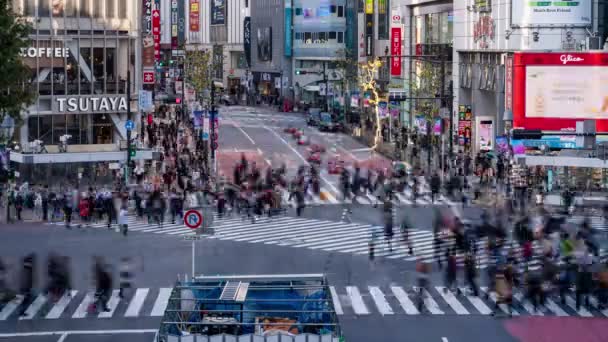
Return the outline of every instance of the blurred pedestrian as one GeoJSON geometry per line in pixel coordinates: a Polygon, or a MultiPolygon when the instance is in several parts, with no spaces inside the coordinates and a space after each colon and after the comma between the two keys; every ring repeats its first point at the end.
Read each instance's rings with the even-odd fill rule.
{"type": "Polygon", "coordinates": [[[22,266],[20,282],[20,293],[23,297],[23,299],[19,306],[19,316],[26,316],[26,311],[29,306],[33,301],[33,292],[35,281],[35,275],[36,255],[32,253],[24,257],[22,261],[22,266]]]}
{"type": "Polygon", "coordinates": [[[128,208],[126,203],[123,203],[119,212],[118,223],[120,227],[122,235],[127,237],[128,227],[128,208]]]}

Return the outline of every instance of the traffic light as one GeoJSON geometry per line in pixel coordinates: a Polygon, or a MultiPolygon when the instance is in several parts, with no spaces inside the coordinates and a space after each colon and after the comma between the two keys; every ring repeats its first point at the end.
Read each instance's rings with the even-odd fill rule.
{"type": "Polygon", "coordinates": [[[303,75],[308,73],[307,71],[303,70],[296,70],[296,75],[303,75]]]}
{"type": "Polygon", "coordinates": [[[181,97],[180,99],[179,97],[175,99],[175,103],[177,104],[181,104],[181,97]]]}
{"type": "Polygon", "coordinates": [[[131,144],[129,149],[129,153],[130,157],[135,157],[137,152],[136,146],[135,144],[131,144]]]}

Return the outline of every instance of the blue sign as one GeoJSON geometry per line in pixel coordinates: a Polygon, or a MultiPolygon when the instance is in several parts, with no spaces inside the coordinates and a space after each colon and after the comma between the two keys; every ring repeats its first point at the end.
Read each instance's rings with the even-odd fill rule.
{"type": "Polygon", "coordinates": [[[126,121],[125,126],[126,130],[130,131],[134,129],[134,122],[131,120],[127,120],[127,123],[126,121]]]}
{"type": "MultiPolygon", "coordinates": [[[[285,24],[284,29],[285,27],[284,38],[284,54],[287,58],[292,56],[292,24],[293,26],[292,19],[292,11],[291,4],[289,4],[290,7],[285,7],[285,24]]],[[[286,0],[286,6],[288,6],[288,2],[286,0]]]]}
{"type": "Polygon", "coordinates": [[[208,140],[209,138],[209,132],[202,132],[201,136],[203,140],[208,140]]]}
{"type": "Polygon", "coordinates": [[[194,121],[193,119],[195,129],[196,128],[200,128],[202,126],[203,122],[203,111],[195,111],[193,113],[194,117],[194,121]]]}

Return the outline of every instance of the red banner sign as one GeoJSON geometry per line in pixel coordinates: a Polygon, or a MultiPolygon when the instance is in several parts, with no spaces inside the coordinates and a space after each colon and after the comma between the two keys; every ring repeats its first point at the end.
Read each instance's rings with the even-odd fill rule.
{"type": "Polygon", "coordinates": [[[505,58],[505,112],[511,112],[513,107],[513,56],[508,54],[505,58]]]}
{"type": "Polygon", "coordinates": [[[143,83],[146,84],[155,84],[155,74],[153,70],[151,71],[144,71],[143,74],[143,83]]]}
{"type": "MultiPolygon", "coordinates": [[[[402,48],[401,33],[401,27],[393,27],[391,30],[391,54],[394,56],[400,56],[402,48]]],[[[402,67],[401,66],[401,57],[391,57],[391,76],[400,76],[402,67]]]]}
{"type": "Polygon", "coordinates": [[[200,28],[199,22],[200,18],[200,0],[190,0],[189,16],[190,30],[192,32],[198,32],[200,28]]]}
{"type": "Polygon", "coordinates": [[[154,46],[154,56],[156,61],[159,61],[161,56],[160,54],[161,48],[160,43],[161,45],[160,18],[160,10],[156,9],[152,11],[152,30],[154,46]]]}

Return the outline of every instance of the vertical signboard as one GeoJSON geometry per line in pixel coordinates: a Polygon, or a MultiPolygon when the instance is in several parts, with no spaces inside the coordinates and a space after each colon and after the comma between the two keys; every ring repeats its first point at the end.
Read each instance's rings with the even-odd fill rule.
{"type": "Polygon", "coordinates": [[[391,46],[390,50],[393,57],[391,59],[391,76],[400,76],[402,68],[401,54],[402,46],[401,34],[402,30],[401,25],[401,16],[399,11],[391,11],[391,46]]]}
{"type": "Polygon", "coordinates": [[[513,105],[513,55],[506,55],[505,60],[505,112],[508,112],[512,113],[513,105]]]}
{"type": "Polygon", "coordinates": [[[152,30],[152,0],[143,0],[142,12],[143,18],[143,28],[144,34],[150,34],[152,30]]]}
{"type": "Polygon", "coordinates": [[[154,56],[156,61],[160,61],[160,35],[161,37],[160,28],[160,9],[156,9],[152,11],[152,34],[154,46],[154,56]]]}
{"type": "Polygon", "coordinates": [[[226,0],[212,0],[211,2],[210,0],[211,6],[211,25],[225,25],[226,23],[226,18],[225,20],[226,12],[226,0]]]}
{"type": "Polygon", "coordinates": [[[171,15],[170,19],[171,35],[171,49],[173,50],[177,50],[178,48],[179,43],[178,38],[178,0],[171,0],[171,15]]]}
{"type": "Polygon", "coordinates": [[[362,13],[357,14],[358,18],[357,17],[358,31],[357,30],[358,37],[358,62],[364,62],[366,59],[366,54],[365,31],[365,15],[362,13]]]}
{"type": "Polygon", "coordinates": [[[369,56],[373,56],[373,48],[374,44],[373,40],[374,26],[373,16],[374,16],[374,0],[366,0],[365,5],[365,55],[369,57],[369,56]]]}
{"type": "Polygon", "coordinates": [[[185,2],[182,0],[178,2],[178,46],[182,47],[185,43],[185,34],[186,30],[185,23],[186,25],[185,18],[185,2]]]}
{"type": "Polygon", "coordinates": [[[285,0],[285,30],[284,37],[285,35],[284,49],[286,57],[292,57],[292,0],[285,0]]]}
{"type": "Polygon", "coordinates": [[[200,0],[190,0],[189,13],[189,26],[190,32],[198,32],[200,28],[200,0]]]}
{"type": "Polygon", "coordinates": [[[244,20],[244,28],[243,32],[244,36],[243,43],[244,41],[244,52],[248,67],[252,66],[251,65],[251,18],[249,17],[245,17],[244,20]]]}

